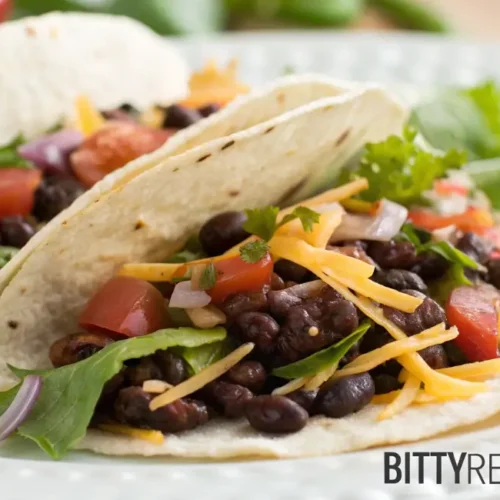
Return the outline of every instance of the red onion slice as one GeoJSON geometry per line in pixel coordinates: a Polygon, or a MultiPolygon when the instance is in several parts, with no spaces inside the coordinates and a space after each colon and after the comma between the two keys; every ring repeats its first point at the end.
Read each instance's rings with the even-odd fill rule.
{"type": "Polygon", "coordinates": [[[19,427],[29,414],[37,400],[41,390],[42,384],[42,377],[38,375],[29,375],[25,377],[19,390],[12,403],[0,418],[0,441],[5,439],[19,427]]]}
{"type": "Polygon", "coordinates": [[[191,281],[184,281],[176,284],[169,303],[169,307],[181,308],[185,309],[192,308],[200,308],[210,304],[211,298],[204,290],[193,290],[192,287],[191,281]]]}
{"type": "Polygon", "coordinates": [[[341,241],[363,239],[361,240],[384,241],[388,241],[398,234],[408,215],[408,210],[404,207],[388,200],[383,200],[382,205],[377,215],[373,216],[369,215],[348,213],[344,214],[341,224],[335,231],[330,240],[330,243],[341,241]]]}
{"type": "Polygon", "coordinates": [[[18,147],[18,153],[24,158],[34,163],[37,167],[51,175],[60,174],[69,172],[69,155],[83,142],[84,138],[80,132],[75,130],[63,130],[41,137],[22,145],[18,147]]]}

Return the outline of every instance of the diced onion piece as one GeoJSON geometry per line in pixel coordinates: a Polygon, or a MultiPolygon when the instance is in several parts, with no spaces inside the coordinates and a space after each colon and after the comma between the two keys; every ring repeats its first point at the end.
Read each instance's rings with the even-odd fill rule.
{"type": "Polygon", "coordinates": [[[92,135],[100,129],[106,122],[106,121],[102,115],[92,104],[88,97],[82,95],[77,98],[75,103],[76,113],[76,122],[78,130],[86,137],[92,135]]]}
{"type": "Polygon", "coordinates": [[[27,375],[24,379],[19,390],[11,404],[7,409],[0,417],[0,441],[4,440],[18,428],[22,424],[29,414],[38,399],[42,386],[42,377],[38,375],[27,375]]]}
{"type": "Polygon", "coordinates": [[[204,290],[193,290],[190,281],[182,281],[184,282],[177,283],[170,299],[169,306],[170,307],[186,309],[200,308],[204,307],[210,303],[211,298],[204,290]]]}
{"type": "Polygon", "coordinates": [[[408,214],[408,210],[404,207],[388,200],[383,200],[381,210],[375,215],[352,214],[346,213],[344,216],[340,225],[332,235],[331,242],[335,242],[347,240],[354,240],[358,239],[380,241],[389,241],[398,233],[407,219],[408,214]]]}
{"type": "Polygon", "coordinates": [[[381,421],[392,417],[396,414],[399,413],[409,406],[415,401],[420,389],[421,381],[415,376],[411,375],[408,379],[400,393],[378,416],[377,420],[381,421]]]}
{"type": "Polygon", "coordinates": [[[213,328],[218,325],[225,324],[227,320],[226,315],[219,309],[210,303],[208,306],[201,308],[186,309],[186,312],[194,326],[195,326],[201,329],[208,329],[213,328]]]}
{"type": "Polygon", "coordinates": [[[238,348],[222,359],[214,363],[190,378],[162,394],[154,398],[150,403],[150,410],[154,411],[194,392],[195,392],[218,378],[229,370],[250,353],[254,347],[254,343],[246,343],[238,348]]]}
{"type": "Polygon", "coordinates": [[[277,388],[272,391],[272,395],[279,395],[283,396],[284,395],[289,394],[303,387],[309,379],[308,377],[300,377],[289,382],[282,386],[277,388]]]}
{"type": "Polygon", "coordinates": [[[416,335],[400,340],[396,340],[367,353],[361,355],[336,373],[334,377],[348,376],[365,372],[373,369],[390,360],[406,354],[418,351],[433,345],[438,345],[458,337],[458,331],[454,326],[447,331],[443,322],[416,335]]]}
{"type": "Polygon", "coordinates": [[[173,387],[174,386],[162,380],[148,380],[143,383],[143,389],[145,392],[152,393],[160,394],[173,387]]]}
{"type": "Polygon", "coordinates": [[[316,390],[334,375],[338,367],[338,363],[335,364],[312,377],[309,380],[304,387],[305,390],[316,390]]]}
{"type": "Polygon", "coordinates": [[[164,441],[164,435],[159,431],[142,429],[134,428],[124,425],[120,424],[100,424],[99,427],[102,430],[113,433],[118,434],[125,435],[130,437],[147,441],[153,444],[161,445],[164,441]]]}

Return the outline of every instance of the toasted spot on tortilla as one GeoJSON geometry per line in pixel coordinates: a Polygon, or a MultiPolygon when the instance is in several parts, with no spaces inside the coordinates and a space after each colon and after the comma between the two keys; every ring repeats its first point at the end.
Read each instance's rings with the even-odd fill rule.
{"type": "Polygon", "coordinates": [[[138,230],[146,226],[145,222],[141,219],[139,219],[136,223],[134,227],[134,230],[138,230]]]}
{"type": "Polygon", "coordinates": [[[231,140],[221,147],[221,151],[222,151],[234,145],[235,143],[235,141],[233,140],[231,140]]]}
{"type": "Polygon", "coordinates": [[[268,128],[264,131],[264,135],[269,133],[274,130],[274,128],[276,127],[272,126],[268,128]]]}
{"type": "Polygon", "coordinates": [[[277,97],[277,101],[281,104],[283,104],[285,100],[285,96],[283,92],[279,92],[281,93],[278,93],[277,97]]]}
{"type": "Polygon", "coordinates": [[[49,34],[50,38],[55,39],[57,39],[59,34],[59,33],[56,27],[51,27],[49,31],[49,34]]]}
{"type": "Polygon", "coordinates": [[[323,107],[323,111],[325,111],[325,112],[330,110],[333,109],[333,105],[330,105],[326,106],[324,109],[323,107]]]}
{"type": "Polygon", "coordinates": [[[239,190],[230,190],[232,191],[228,191],[230,192],[228,193],[230,197],[235,197],[239,196],[240,192],[239,190]]]}
{"type": "Polygon", "coordinates": [[[36,37],[37,33],[35,28],[33,26],[27,25],[25,27],[25,31],[28,36],[36,37]]]}
{"type": "Polygon", "coordinates": [[[338,138],[336,142],[335,143],[336,146],[338,146],[344,142],[350,134],[351,130],[352,129],[346,129],[338,138]]]}
{"type": "Polygon", "coordinates": [[[66,220],[64,220],[64,222],[63,220],[61,224],[63,225],[67,225],[68,221],[66,220]]]}
{"type": "Polygon", "coordinates": [[[8,327],[12,329],[17,329],[17,328],[19,325],[18,321],[10,320],[7,322],[8,327]]]}
{"type": "Polygon", "coordinates": [[[173,172],[178,172],[180,169],[177,167],[173,169],[173,172]]]}
{"type": "Polygon", "coordinates": [[[199,158],[197,161],[199,163],[207,159],[211,156],[211,153],[207,154],[199,158]]]}
{"type": "Polygon", "coordinates": [[[21,295],[24,295],[26,293],[27,289],[26,287],[22,287],[20,290],[21,295]]]}

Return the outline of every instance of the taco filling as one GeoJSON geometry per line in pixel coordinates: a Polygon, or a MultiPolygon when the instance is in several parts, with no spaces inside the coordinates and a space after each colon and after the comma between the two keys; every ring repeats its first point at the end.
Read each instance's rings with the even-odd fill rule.
{"type": "Polygon", "coordinates": [[[15,250],[24,246],[40,227],[47,223],[106,175],[124,166],[133,160],[156,150],[178,131],[186,128],[215,113],[238,95],[248,92],[249,87],[237,81],[235,62],[220,70],[211,62],[199,72],[192,75],[190,82],[190,93],[184,100],[166,107],[157,107],[141,112],[126,102],[117,109],[97,111],[88,99],[82,96],[75,101],[75,121],[61,126],[41,137],[28,141],[20,137],[10,144],[0,148],[0,251],[4,258],[0,260],[0,267],[15,250]]]}

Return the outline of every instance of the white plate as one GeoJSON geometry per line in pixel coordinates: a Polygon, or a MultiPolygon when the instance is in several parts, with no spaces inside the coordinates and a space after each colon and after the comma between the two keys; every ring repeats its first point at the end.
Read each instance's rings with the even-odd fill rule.
{"type": "MultiPolygon", "coordinates": [[[[349,500],[450,499],[454,500],[499,499],[499,486],[478,484],[474,475],[472,485],[456,485],[450,469],[444,468],[443,484],[436,484],[434,471],[429,469],[422,485],[417,484],[416,470],[412,474],[411,484],[384,485],[383,450],[379,449],[316,459],[214,463],[185,462],[162,459],[110,459],[85,453],[73,453],[59,463],[50,461],[30,443],[19,440],[12,440],[0,446],[0,499],[4,500],[141,500],[145,499],[202,500],[349,500]]],[[[290,33],[283,34],[240,34],[223,36],[206,40],[194,39],[178,41],[179,45],[193,65],[199,66],[210,57],[224,62],[235,56],[240,59],[243,80],[257,84],[282,74],[285,66],[290,65],[298,72],[317,71],[348,79],[374,80],[394,85],[410,98],[414,98],[414,90],[444,84],[467,85],[488,77],[500,78],[500,45],[473,43],[421,35],[290,33]]],[[[500,427],[491,426],[481,430],[466,430],[433,440],[392,448],[401,453],[405,451],[444,451],[494,453],[500,451],[500,427]]]]}

